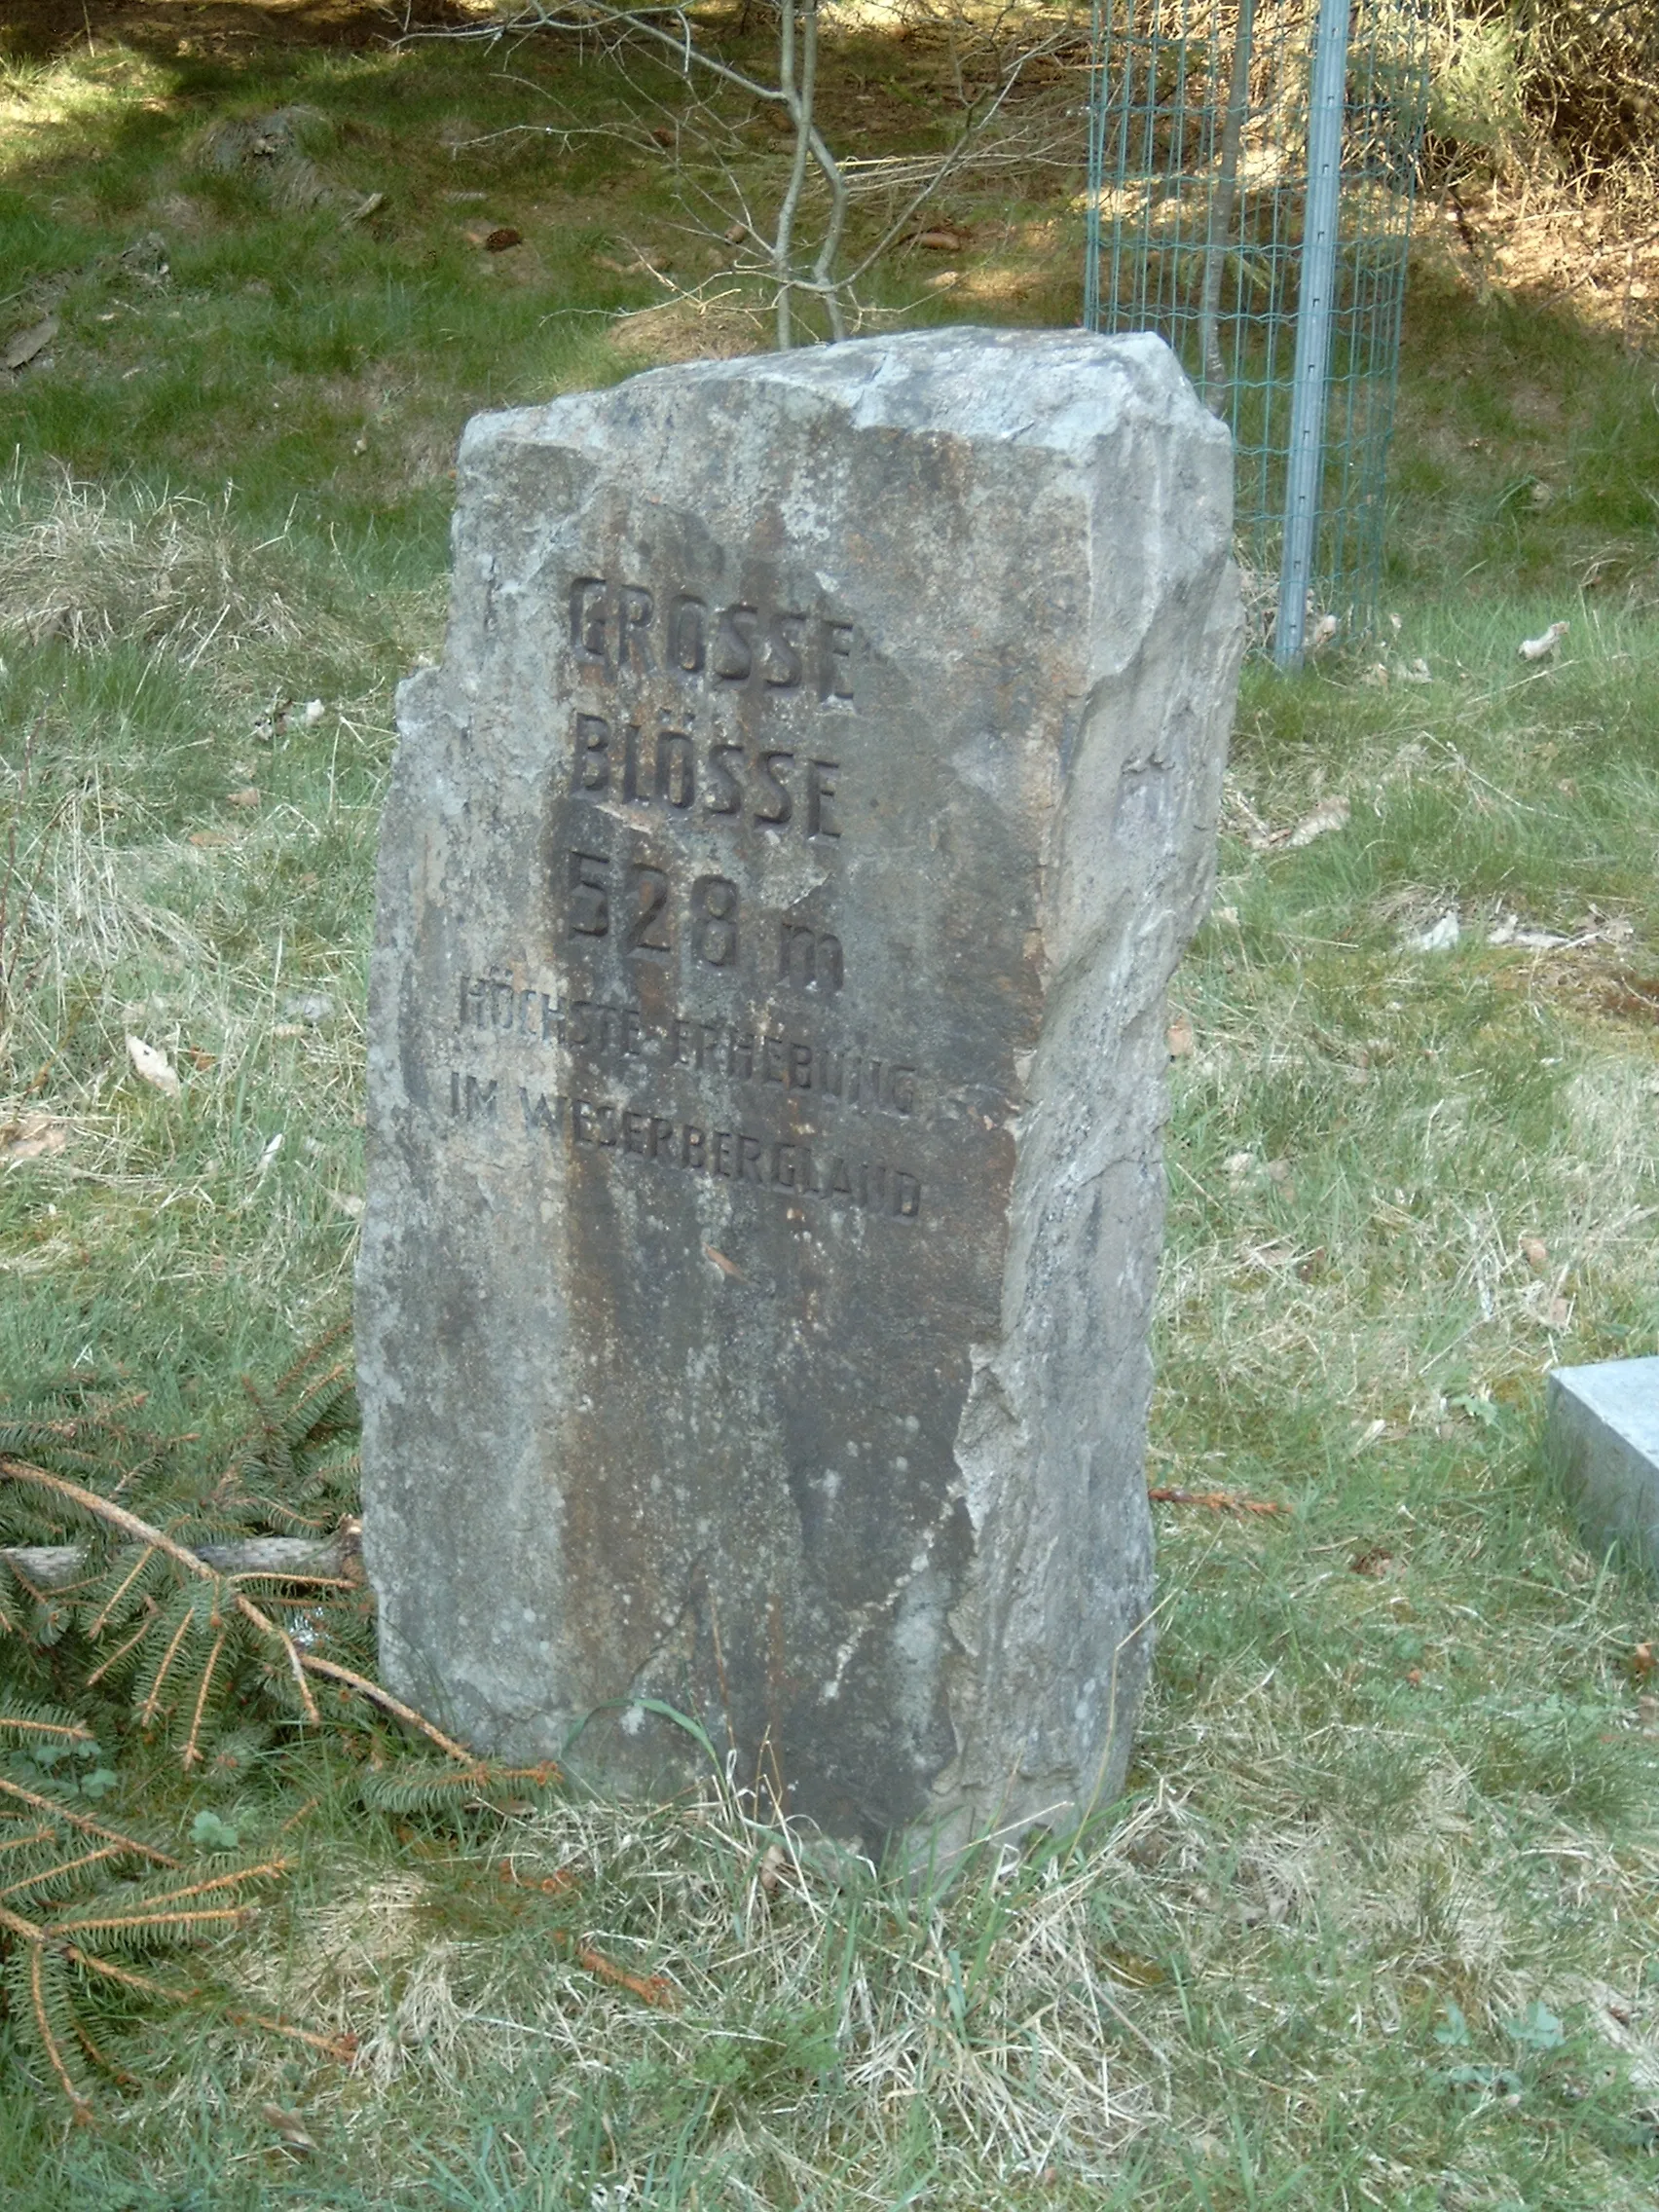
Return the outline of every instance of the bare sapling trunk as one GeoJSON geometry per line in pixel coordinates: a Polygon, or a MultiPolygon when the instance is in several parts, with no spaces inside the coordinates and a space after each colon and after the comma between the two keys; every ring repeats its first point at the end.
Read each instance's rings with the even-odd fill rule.
{"type": "Polygon", "coordinates": [[[411,35],[495,41],[538,30],[599,39],[615,59],[642,45],[674,71],[691,94],[687,110],[674,112],[673,152],[684,192],[709,212],[697,227],[707,239],[748,245],[754,260],[733,273],[767,285],[776,347],[787,350],[813,334],[806,310],[815,304],[831,342],[847,336],[850,316],[861,315],[857,285],[907,231],[921,207],[971,161],[1029,62],[1066,43],[1069,31],[1041,40],[1007,59],[997,91],[972,113],[954,145],[940,157],[853,266],[843,266],[850,193],[846,175],[817,123],[822,0],[778,0],[777,80],[770,83],[730,63],[697,40],[690,18],[678,10],[636,10],[604,0],[571,0],[565,6],[538,0],[527,8],[460,29],[411,35]],[[734,166],[718,149],[735,136],[731,126],[695,89],[698,81],[729,88],[785,111],[791,128],[791,155],[775,214],[754,207],[734,166]],[[720,171],[717,190],[699,178],[684,154],[689,143],[720,171]],[[823,229],[803,243],[809,209],[823,229]]]}
{"type": "Polygon", "coordinates": [[[1239,0],[1217,182],[1211,201],[1205,253],[1199,327],[1206,399],[1216,413],[1225,406],[1226,368],[1219,344],[1218,329],[1222,277],[1235,219],[1241,140],[1249,103],[1249,83],[1253,39],[1254,0],[1239,0]]]}

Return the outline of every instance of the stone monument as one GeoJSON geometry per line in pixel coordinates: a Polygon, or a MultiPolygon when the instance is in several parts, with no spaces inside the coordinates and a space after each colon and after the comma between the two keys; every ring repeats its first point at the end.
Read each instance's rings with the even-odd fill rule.
{"type": "Polygon", "coordinates": [[[443,665],[408,681],[382,842],[370,1014],[369,1181],[357,1291],[367,1557],[388,1683],[480,1748],[560,1759],[606,1788],[664,1791],[708,1769],[691,1719],[736,1775],[866,1850],[903,1830],[951,1851],[977,1831],[1067,1821],[1120,1786],[1150,1655],[1153,1561],[1143,1470],[1149,1322],[1161,1229],[1166,981],[1205,908],[1242,624],[1229,551],[1230,443],[1156,339],[958,329],[650,372],[613,389],[472,421],[461,446],[451,626],[443,665]]]}

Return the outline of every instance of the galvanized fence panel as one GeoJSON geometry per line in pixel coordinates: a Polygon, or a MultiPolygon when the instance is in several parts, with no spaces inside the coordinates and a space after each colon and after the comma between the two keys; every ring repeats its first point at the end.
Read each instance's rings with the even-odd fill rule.
{"type": "Polygon", "coordinates": [[[1103,332],[1155,329],[1174,348],[1206,402],[1230,424],[1235,441],[1237,539],[1257,646],[1294,667],[1309,645],[1362,637],[1376,617],[1408,245],[1427,100],[1427,25],[1415,0],[1095,0],[1085,323],[1103,332]]]}

